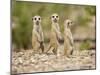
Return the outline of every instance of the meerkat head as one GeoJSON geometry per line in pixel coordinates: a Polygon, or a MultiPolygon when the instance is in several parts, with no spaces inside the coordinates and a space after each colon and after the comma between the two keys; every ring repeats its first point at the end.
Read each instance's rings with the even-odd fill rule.
{"type": "Polygon", "coordinates": [[[73,24],[72,20],[68,19],[66,21],[65,19],[64,25],[65,27],[69,27],[72,26],[72,22],[73,24]]]}
{"type": "Polygon", "coordinates": [[[41,17],[39,16],[36,16],[32,17],[32,20],[35,25],[39,25],[41,22],[41,17]]]}
{"type": "Polygon", "coordinates": [[[56,14],[51,15],[51,20],[53,23],[57,23],[59,21],[59,17],[58,14],[54,13],[56,14]]]}

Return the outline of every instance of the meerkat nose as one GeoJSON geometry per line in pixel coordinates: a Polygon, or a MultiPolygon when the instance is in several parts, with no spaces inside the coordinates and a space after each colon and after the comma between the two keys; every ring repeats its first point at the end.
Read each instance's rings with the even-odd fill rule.
{"type": "Polygon", "coordinates": [[[54,22],[57,22],[57,19],[55,17],[54,22]]]}
{"type": "Polygon", "coordinates": [[[39,21],[36,21],[36,25],[39,25],[39,21]]]}

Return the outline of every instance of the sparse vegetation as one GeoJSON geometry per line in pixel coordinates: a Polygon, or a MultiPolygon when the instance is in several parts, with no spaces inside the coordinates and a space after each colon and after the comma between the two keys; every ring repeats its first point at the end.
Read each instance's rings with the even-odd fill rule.
{"type": "MultiPolygon", "coordinates": [[[[32,19],[31,21],[32,16],[39,15],[42,17],[42,26],[45,38],[45,42],[48,42],[49,40],[49,35],[48,37],[50,30],[51,26],[50,19],[50,15],[53,13],[58,13],[60,17],[60,22],[59,22],[60,24],[62,34],[63,32],[63,23],[66,18],[69,18],[73,20],[75,25],[74,25],[72,30],[73,34],[79,34],[74,32],[74,30],[77,30],[77,27],[80,27],[82,24],[82,26],[86,26],[86,29],[88,25],[92,20],[91,21],[92,16],[95,16],[96,9],[95,6],[89,6],[77,5],[63,4],[59,4],[43,3],[29,2],[17,1],[13,0],[12,3],[12,25],[13,23],[12,30],[12,44],[18,49],[22,49],[20,48],[26,49],[31,48],[31,44],[32,30],[33,26],[32,25],[32,19]]],[[[94,33],[91,35],[95,35],[94,33]]],[[[85,34],[84,35],[85,37],[85,34]]],[[[81,36],[80,37],[81,39],[81,36]]]]}
{"type": "Polygon", "coordinates": [[[80,47],[80,51],[81,50],[89,49],[90,47],[90,43],[87,39],[86,41],[81,43],[80,47]]]}

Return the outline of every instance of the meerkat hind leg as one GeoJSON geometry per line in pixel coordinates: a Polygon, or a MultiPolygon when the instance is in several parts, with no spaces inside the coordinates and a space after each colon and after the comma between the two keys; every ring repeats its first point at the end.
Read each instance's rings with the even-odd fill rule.
{"type": "Polygon", "coordinates": [[[55,48],[52,50],[55,55],[57,54],[57,49],[55,48]]]}
{"type": "Polygon", "coordinates": [[[54,50],[54,46],[53,48],[50,44],[46,52],[47,53],[49,51],[53,51],[54,50]]]}
{"type": "Polygon", "coordinates": [[[57,54],[57,47],[54,47],[53,50],[52,50],[55,55],[57,54]]]}
{"type": "Polygon", "coordinates": [[[36,54],[40,53],[40,47],[39,43],[36,43],[34,46],[34,53],[36,54]]]}
{"type": "Polygon", "coordinates": [[[66,54],[66,55],[68,58],[72,57],[73,51],[73,50],[68,51],[70,50],[68,50],[66,54]]]}
{"type": "Polygon", "coordinates": [[[64,51],[64,56],[65,56],[69,57],[70,55],[70,51],[69,50],[65,48],[64,51]]]}

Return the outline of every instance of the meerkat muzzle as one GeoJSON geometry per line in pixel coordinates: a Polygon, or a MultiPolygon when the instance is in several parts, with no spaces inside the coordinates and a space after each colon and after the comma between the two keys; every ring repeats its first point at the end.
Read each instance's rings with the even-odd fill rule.
{"type": "Polygon", "coordinates": [[[36,25],[39,25],[39,21],[36,21],[36,25]]]}
{"type": "Polygon", "coordinates": [[[55,17],[54,22],[57,22],[57,19],[55,17]]]}

